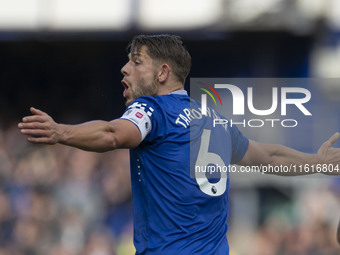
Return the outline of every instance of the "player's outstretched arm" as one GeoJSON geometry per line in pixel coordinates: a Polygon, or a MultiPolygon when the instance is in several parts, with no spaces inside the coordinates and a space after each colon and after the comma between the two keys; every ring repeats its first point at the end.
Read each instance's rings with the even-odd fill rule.
{"type": "Polygon", "coordinates": [[[325,142],[321,146],[316,154],[303,153],[285,146],[270,144],[263,144],[250,140],[248,149],[244,157],[239,163],[240,165],[253,166],[289,166],[290,171],[280,171],[274,172],[268,171],[264,173],[272,173],[280,175],[298,175],[316,173],[321,171],[311,171],[312,168],[316,169],[316,167],[327,166],[322,170],[328,169],[333,171],[322,171],[322,173],[333,175],[337,175],[340,174],[340,170],[335,172],[334,169],[340,169],[340,148],[335,148],[331,146],[340,138],[340,133],[337,132],[325,142]]]}
{"type": "Polygon", "coordinates": [[[138,128],[130,121],[121,119],[117,119],[110,122],[104,121],[92,121],[77,125],[66,125],[57,123],[46,113],[32,107],[30,110],[33,115],[24,117],[22,121],[18,126],[22,134],[28,136],[28,141],[33,143],[48,144],[54,144],[58,143],[70,146],[89,151],[102,152],[120,148],[132,148],[138,146],[141,140],[141,134],[138,128]]]}

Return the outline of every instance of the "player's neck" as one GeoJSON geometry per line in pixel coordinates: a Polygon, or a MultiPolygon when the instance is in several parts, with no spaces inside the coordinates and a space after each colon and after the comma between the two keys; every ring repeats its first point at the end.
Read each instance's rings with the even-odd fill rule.
{"type": "Polygon", "coordinates": [[[183,90],[184,88],[183,84],[179,83],[165,84],[159,84],[158,87],[157,95],[166,95],[172,92],[179,90],[183,90]]]}

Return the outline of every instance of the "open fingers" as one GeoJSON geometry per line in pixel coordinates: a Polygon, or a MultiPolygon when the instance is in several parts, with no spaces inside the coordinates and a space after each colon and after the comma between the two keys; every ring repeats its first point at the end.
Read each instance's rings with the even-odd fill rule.
{"type": "Polygon", "coordinates": [[[22,123],[19,123],[18,126],[21,130],[24,129],[49,129],[49,124],[44,122],[27,122],[22,123]]]}
{"type": "Polygon", "coordinates": [[[28,137],[27,139],[29,142],[43,144],[53,144],[53,142],[50,137],[28,137]]]}
{"type": "Polygon", "coordinates": [[[22,120],[24,123],[33,122],[41,122],[41,123],[46,121],[47,119],[47,117],[45,116],[37,115],[33,115],[31,116],[27,116],[22,119],[22,120]]]}
{"type": "Polygon", "coordinates": [[[48,116],[48,114],[40,110],[33,107],[30,108],[31,113],[36,115],[43,116],[48,116]]]}
{"type": "Polygon", "coordinates": [[[21,129],[21,133],[25,135],[34,136],[49,136],[50,134],[51,133],[47,130],[41,129],[21,129]]]}
{"type": "Polygon", "coordinates": [[[327,142],[328,142],[330,146],[336,142],[340,137],[340,133],[338,132],[337,132],[331,136],[327,142]]]}

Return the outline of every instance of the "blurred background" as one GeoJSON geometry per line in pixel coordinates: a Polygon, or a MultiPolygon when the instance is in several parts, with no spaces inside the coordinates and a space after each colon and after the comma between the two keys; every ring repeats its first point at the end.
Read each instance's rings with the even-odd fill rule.
{"type": "MultiPolygon", "coordinates": [[[[340,78],[340,0],[188,0],[184,1],[128,0],[0,0],[0,213],[0,255],[84,255],[133,254],[131,194],[128,151],[122,150],[100,154],[86,152],[61,146],[43,146],[31,145],[20,135],[16,126],[22,117],[29,114],[29,107],[34,106],[52,115],[57,122],[73,124],[95,119],[111,120],[120,116],[125,110],[120,70],[127,60],[126,46],[135,34],[171,33],[181,35],[193,61],[190,77],[240,77],[340,78]]],[[[340,252],[335,240],[336,229],[340,214],[340,178],[288,178],[272,176],[254,176],[231,179],[229,228],[228,237],[234,255],[334,255],[340,252]]],[[[322,100],[314,100],[310,106],[323,119],[313,118],[312,124],[302,121],[297,132],[284,133],[277,129],[240,130],[253,139],[265,142],[277,142],[308,152],[316,152],[321,143],[339,129],[340,83],[332,82],[313,89],[312,99],[322,94],[322,100]],[[321,130],[316,133],[313,122],[321,130]],[[309,137],[298,140],[307,133],[309,137]]],[[[186,89],[190,85],[187,78],[186,89]]]]}

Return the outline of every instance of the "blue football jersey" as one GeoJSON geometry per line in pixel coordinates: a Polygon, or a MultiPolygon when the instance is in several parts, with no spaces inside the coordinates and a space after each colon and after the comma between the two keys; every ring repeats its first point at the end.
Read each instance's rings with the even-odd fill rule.
{"type": "Polygon", "coordinates": [[[220,116],[214,111],[209,109],[207,116],[200,114],[199,104],[191,100],[185,91],[178,91],[170,94],[152,97],[141,97],[136,99],[126,110],[122,117],[133,122],[140,129],[142,136],[142,141],[138,147],[130,150],[131,172],[134,224],[134,243],[136,250],[136,254],[155,254],[159,255],[188,254],[197,254],[226,255],[230,253],[226,235],[227,231],[229,177],[224,172],[216,176],[208,176],[205,170],[212,165],[222,167],[237,162],[242,159],[248,147],[248,139],[241,134],[236,127],[225,125],[213,126],[213,119],[220,116]]]}

